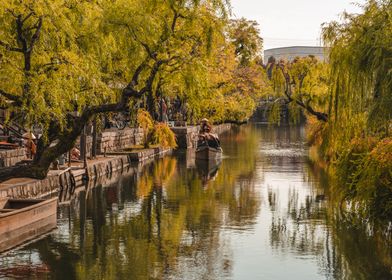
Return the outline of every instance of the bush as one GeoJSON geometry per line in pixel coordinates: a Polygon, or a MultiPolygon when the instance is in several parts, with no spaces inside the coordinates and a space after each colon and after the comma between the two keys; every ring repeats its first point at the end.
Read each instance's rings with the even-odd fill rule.
{"type": "Polygon", "coordinates": [[[354,175],[358,198],[367,202],[370,206],[371,213],[378,217],[388,218],[392,217],[392,138],[386,138],[376,144],[378,145],[369,153],[364,157],[361,163],[361,167],[354,175]]]}
{"type": "Polygon", "coordinates": [[[328,124],[318,120],[317,119],[316,117],[308,117],[307,119],[306,132],[306,136],[307,144],[310,146],[316,146],[320,147],[322,145],[324,137],[324,134],[326,130],[326,127],[328,124]]]}
{"type": "Polygon", "coordinates": [[[168,126],[167,124],[163,123],[158,123],[154,124],[154,122],[150,114],[146,110],[140,109],[138,112],[137,118],[139,126],[143,129],[143,144],[144,148],[148,148],[152,145],[156,145],[167,148],[176,148],[177,146],[175,134],[173,132],[168,126]]]}
{"type": "Polygon", "coordinates": [[[151,116],[146,110],[142,109],[139,109],[137,115],[137,120],[139,127],[141,127],[143,130],[143,146],[146,148],[148,148],[150,144],[151,140],[150,139],[151,130],[152,130],[154,126],[154,122],[151,116]]]}
{"type": "Polygon", "coordinates": [[[152,138],[152,144],[156,144],[163,147],[168,148],[175,148],[177,147],[176,138],[175,134],[173,132],[166,123],[156,123],[153,130],[151,140],[152,138]]]}
{"type": "Polygon", "coordinates": [[[387,218],[392,216],[392,138],[387,138],[379,141],[371,136],[366,138],[356,138],[351,141],[349,146],[340,154],[336,163],[336,177],[338,182],[347,187],[343,189],[346,198],[360,202],[365,215],[369,214],[381,218],[387,218]]]}
{"type": "Polygon", "coordinates": [[[358,172],[363,169],[363,165],[368,154],[377,144],[377,139],[370,137],[365,138],[355,138],[351,140],[347,147],[342,147],[341,151],[336,161],[336,174],[338,181],[344,183],[345,186],[348,186],[349,190],[349,195],[353,197],[356,195],[356,185],[358,181],[358,172]]]}

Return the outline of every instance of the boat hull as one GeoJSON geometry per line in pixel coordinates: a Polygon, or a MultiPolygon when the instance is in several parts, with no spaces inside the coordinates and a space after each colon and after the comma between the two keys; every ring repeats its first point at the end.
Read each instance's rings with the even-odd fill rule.
{"type": "Polygon", "coordinates": [[[220,148],[214,148],[206,146],[202,146],[204,147],[198,147],[196,151],[196,159],[203,160],[214,160],[218,159],[222,157],[222,149],[220,148]]]}
{"type": "MultiPolygon", "coordinates": [[[[36,200],[37,203],[29,206],[18,209],[12,209],[12,211],[6,212],[8,210],[0,209],[0,253],[13,248],[27,241],[35,239],[41,235],[50,231],[57,227],[57,198],[53,199],[45,200],[36,200]]],[[[23,202],[28,202],[33,203],[35,200],[23,200],[23,202]]]]}

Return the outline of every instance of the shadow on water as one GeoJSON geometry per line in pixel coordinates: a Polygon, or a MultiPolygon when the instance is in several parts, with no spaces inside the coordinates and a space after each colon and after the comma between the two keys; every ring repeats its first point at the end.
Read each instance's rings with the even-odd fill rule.
{"type": "Polygon", "coordinates": [[[0,256],[0,277],[28,279],[46,278],[61,279],[391,279],[391,246],[375,231],[371,231],[358,225],[340,213],[329,192],[328,176],[307,161],[307,149],[304,143],[304,130],[300,127],[269,128],[260,124],[235,128],[221,138],[226,157],[221,162],[210,164],[195,161],[192,151],[164,158],[146,165],[131,169],[116,181],[78,192],[69,207],[60,207],[58,229],[47,238],[0,256]]]}

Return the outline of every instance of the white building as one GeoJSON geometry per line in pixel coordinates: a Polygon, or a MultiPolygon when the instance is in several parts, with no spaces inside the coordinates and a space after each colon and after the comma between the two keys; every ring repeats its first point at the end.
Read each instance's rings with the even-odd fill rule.
{"type": "Polygon", "coordinates": [[[327,50],[323,47],[301,46],[293,46],[291,47],[285,47],[269,49],[264,51],[264,63],[267,63],[269,58],[273,56],[276,60],[284,59],[290,61],[291,61],[296,57],[305,57],[311,55],[312,55],[319,59],[323,61],[325,60],[325,50],[327,50]]]}

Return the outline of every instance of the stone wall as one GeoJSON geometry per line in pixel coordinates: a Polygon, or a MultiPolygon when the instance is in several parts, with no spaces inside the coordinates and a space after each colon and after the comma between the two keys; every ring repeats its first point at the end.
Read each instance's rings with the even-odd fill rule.
{"type": "Polygon", "coordinates": [[[197,126],[191,126],[189,127],[173,127],[172,130],[175,134],[176,135],[178,148],[185,149],[195,148],[196,147],[198,131],[199,131],[199,127],[197,126]]]}
{"type": "MultiPolygon", "coordinates": [[[[176,127],[172,128],[173,132],[176,134],[178,147],[184,149],[189,149],[196,148],[199,129],[199,126],[191,126],[189,127],[176,127]]],[[[213,127],[213,133],[220,135],[228,131],[232,128],[232,124],[228,123],[229,124],[222,124],[214,126],[213,127]]]]}
{"type": "Polygon", "coordinates": [[[226,124],[221,124],[213,127],[213,133],[220,135],[231,130],[233,126],[233,124],[229,123],[224,123],[226,124]]]}
{"type": "Polygon", "coordinates": [[[9,150],[0,150],[0,167],[8,167],[13,166],[19,162],[26,159],[26,152],[24,148],[17,148],[19,149],[9,150]]]}
{"type": "Polygon", "coordinates": [[[108,152],[118,151],[132,145],[138,145],[142,143],[143,135],[143,130],[138,128],[127,128],[123,130],[106,130],[100,133],[97,138],[97,154],[104,154],[105,151],[108,152]]]}
{"type": "MultiPolygon", "coordinates": [[[[71,171],[51,170],[46,178],[42,180],[23,178],[16,178],[8,180],[5,182],[0,183],[0,199],[7,198],[18,198],[22,199],[35,198],[44,198],[57,196],[61,190],[61,186],[69,185],[71,183],[63,181],[65,180],[60,177],[67,172],[71,172],[74,178],[76,184],[75,187],[83,186],[82,179],[85,175],[86,170],[82,169],[74,169],[71,171]]],[[[103,178],[111,178],[117,172],[121,173],[128,171],[130,162],[128,156],[118,156],[114,157],[102,158],[88,165],[88,172],[91,182],[96,183],[95,180],[103,180],[103,178]]],[[[68,194],[63,194],[62,197],[67,197],[68,194]]]]}
{"type": "Polygon", "coordinates": [[[53,176],[49,175],[46,179],[41,180],[27,179],[12,179],[7,181],[0,184],[0,199],[7,198],[16,198],[23,199],[34,198],[51,197],[56,195],[59,189],[60,185],[58,176],[53,176]]]}

